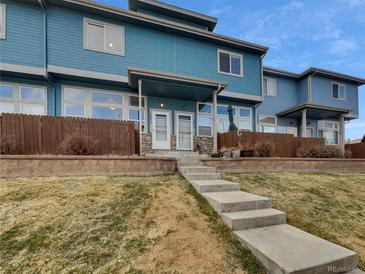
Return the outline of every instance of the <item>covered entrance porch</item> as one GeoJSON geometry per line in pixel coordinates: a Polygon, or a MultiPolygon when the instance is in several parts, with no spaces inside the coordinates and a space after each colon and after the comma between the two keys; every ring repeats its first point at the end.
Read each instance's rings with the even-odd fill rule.
{"type": "Polygon", "coordinates": [[[349,114],[350,110],[348,109],[337,108],[314,104],[301,104],[286,110],[277,114],[278,117],[299,119],[300,123],[300,137],[309,137],[310,130],[314,130],[308,126],[309,124],[308,120],[311,119],[317,121],[317,132],[321,134],[316,137],[325,138],[327,143],[325,144],[338,145],[344,154],[345,148],[345,125],[344,127],[346,116],[349,114]],[[330,143],[327,139],[331,139],[330,143]]]}
{"type": "Polygon", "coordinates": [[[198,145],[206,147],[207,152],[217,152],[217,129],[216,122],[217,96],[227,85],[225,83],[211,80],[175,74],[139,68],[130,68],[128,71],[128,77],[129,85],[134,89],[138,90],[139,112],[139,129],[140,155],[158,150],[192,151],[198,145]],[[197,102],[207,102],[212,101],[212,132],[211,137],[199,137],[196,133],[196,124],[197,114],[196,106],[197,102]]]}

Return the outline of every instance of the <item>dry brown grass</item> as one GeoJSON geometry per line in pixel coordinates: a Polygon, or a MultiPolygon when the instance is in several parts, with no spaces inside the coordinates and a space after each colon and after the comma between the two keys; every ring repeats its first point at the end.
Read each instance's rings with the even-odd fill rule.
{"type": "Polygon", "coordinates": [[[250,273],[259,273],[259,268],[251,258],[230,237],[222,224],[202,201],[194,198],[187,183],[179,175],[143,177],[81,177],[0,179],[0,273],[156,273],[247,273],[242,269],[249,269],[250,273]],[[220,227],[223,232],[217,232],[216,227],[220,227]]]}
{"type": "Polygon", "coordinates": [[[242,190],[272,198],[274,207],[287,213],[289,223],[311,233],[354,250],[359,253],[360,266],[365,269],[365,174],[306,174],[284,173],[273,173],[271,174],[225,174],[226,179],[241,183],[242,190]]]}

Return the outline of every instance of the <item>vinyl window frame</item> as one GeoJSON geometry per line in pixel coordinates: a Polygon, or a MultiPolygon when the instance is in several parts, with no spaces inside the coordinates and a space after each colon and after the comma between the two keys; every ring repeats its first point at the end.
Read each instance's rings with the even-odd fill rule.
{"type": "Polygon", "coordinates": [[[242,78],[244,74],[243,71],[243,54],[231,51],[220,49],[218,47],[217,52],[217,72],[221,74],[238,77],[240,77],[242,78]],[[222,53],[229,54],[230,58],[230,66],[229,64],[230,69],[230,73],[225,72],[220,70],[220,53],[222,53]],[[231,61],[232,55],[239,56],[240,58],[240,74],[235,74],[231,72],[231,61]]]}
{"type": "Polygon", "coordinates": [[[2,17],[0,19],[3,27],[3,31],[0,32],[0,39],[6,39],[7,24],[6,24],[7,7],[5,3],[0,3],[0,6],[2,10],[2,17]]]}
{"type": "Polygon", "coordinates": [[[48,100],[47,87],[45,86],[29,84],[6,82],[1,81],[0,84],[3,85],[12,86],[13,90],[13,97],[11,98],[4,97],[0,97],[0,102],[5,102],[14,103],[14,112],[12,113],[22,114],[26,114],[22,112],[21,111],[21,105],[22,103],[39,105],[43,105],[44,113],[39,115],[48,115],[48,100]],[[22,87],[27,88],[33,88],[42,89],[44,93],[44,96],[43,101],[21,99],[21,92],[20,92],[22,87]]]}
{"type": "Polygon", "coordinates": [[[339,132],[340,134],[340,127],[339,129],[340,124],[338,121],[328,120],[319,120],[317,123],[317,135],[318,137],[321,136],[320,131],[322,131],[322,138],[324,138],[325,140],[325,144],[328,145],[339,145],[340,141],[339,139],[340,137],[339,132]],[[337,143],[331,144],[327,143],[325,137],[324,136],[325,131],[327,131],[334,132],[337,136],[337,143]],[[332,123],[332,127],[324,127],[326,126],[320,127],[321,123],[325,124],[326,123],[332,123]],[[337,129],[336,127],[337,124],[337,129]]]}
{"type": "Polygon", "coordinates": [[[277,133],[277,117],[274,115],[263,114],[259,114],[258,117],[258,124],[259,130],[260,132],[264,132],[261,127],[263,126],[274,127],[275,129],[275,133],[277,133]],[[275,119],[275,123],[274,124],[266,123],[261,123],[260,120],[267,117],[273,118],[275,119]]]}
{"type": "MultiPolygon", "coordinates": [[[[129,110],[134,109],[138,110],[139,107],[129,106],[129,98],[130,96],[134,97],[138,97],[138,95],[131,93],[121,91],[117,91],[100,89],[96,89],[88,87],[67,85],[62,85],[61,108],[62,112],[61,115],[65,117],[79,117],[95,119],[102,119],[100,118],[92,118],[92,106],[115,107],[122,109],[122,116],[123,116],[121,121],[128,121],[137,122],[139,121],[129,119],[129,110]],[[84,108],[84,116],[66,115],[65,110],[65,103],[74,103],[78,104],[82,101],[72,100],[65,100],[64,92],[65,88],[70,88],[83,90],[84,94],[84,102],[83,100],[84,108]],[[117,94],[122,96],[122,105],[117,104],[95,103],[92,102],[92,92],[104,93],[109,94],[117,94]]],[[[148,121],[147,108],[147,97],[143,95],[144,101],[144,120],[141,122],[144,126],[144,132],[147,132],[148,127],[146,121],[148,121]]]]}
{"type": "Polygon", "coordinates": [[[265,82],[266,79],[266,90],[265,92],[265,87],[264,85],[263,89],[264,96],[276,97],[277,95],[277,80],[275,78],[269,77],[263,77],[263,86],[265,82]],[[274,83],[274,89],[273,94],[268,94],[268,81],[273,81],[274,83]]]}
{"type": "Polygon", "coordinates": [[[346,84],[340,82],[332,81],[331,82],[331,99],[341,101],[346,101],[347,99],[347,89],[346,84]],[[338,96],[340,96],[340,86],[343,86],[344,88],[344,97],[339,97],[337,98],[333,96],[333,85],[337,85],[338,87],[338,96]]]}
{"type": "Polygon", "coordinates": [[[199,137],[213,137],[213,105],[212,103],[202,102],[197,102],[196,105],[196,136],[199,137]],[[211,120],[211,131],[210,129],[211,134],[209,135],[205,135],[199,134],[199,125],[198,118],[199,120],[199,115],[209,117],[211,120]],[[199,109],[199,104],[211,105],[211,113],[200,112],[199,109]]]}
{"type": "Polygon", "coordinates": [[[86,50],[94,51],[98,52],[111,54],[121,56],[125,56],[125,27],[123,26],[108,23],[87,18],[84,17],[83,22],[83,48],[86,50]],[[87,28],[88,24],[93,24],[98,26],[103,27],[104,31],[104,37],[103,35],[104,41],[103,40],[104,49],[102,50],[96,49],[88,46],[88,41],[87,28]],[[105,30],[107,26],[121,30],[122,37],[121,46],[121,50],[120,52],[106,49],[106,30],[105,30]]]}

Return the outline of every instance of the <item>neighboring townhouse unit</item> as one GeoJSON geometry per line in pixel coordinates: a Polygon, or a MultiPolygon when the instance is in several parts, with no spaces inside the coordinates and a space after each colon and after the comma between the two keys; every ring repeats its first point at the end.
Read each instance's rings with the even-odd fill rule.
{"type": "Polygon", "coordinates": [[[153,0],[129,0],[129,11],[85,0],[3,0],[0,6],[1,87],[0,92],[0,112],[9,112],[61,116],[72,116],[135,121],[140,130],[143,153],[156,149],[193,150],[197,143],[216,151],[216,132],[223,132],[228,130],[228,105],[232,105],[234,117],[237,127],[242,130],[284,133],[310,137],[324,137],[328,144],[344,144],[344,122],[358,117],[358,86],[365,83],[364,79],[315,68],[311,68],[299,74],[263,67],[263,59],[269,48],[263,46],[214,33],[217,22],[215,18],[153,0]]]}

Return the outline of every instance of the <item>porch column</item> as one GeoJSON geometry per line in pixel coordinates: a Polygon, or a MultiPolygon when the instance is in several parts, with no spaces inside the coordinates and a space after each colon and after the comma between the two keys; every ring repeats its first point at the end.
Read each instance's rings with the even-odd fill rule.
{"type": "Polygon", "coordinates": [[[306,109],[304,109],[302,110],[301,125],[301,137],[307,137],[306,134],[306,127],[307,123],[306,116],[306,109]]]}
{"type": "Polygon", "coordinates": [[[345,136],[344,115],[341,115],[339,119],[339,137],[338,135],[339,141],[339,145],[341,152],[342,156],[346,155],[345,154],[345,136]]]}
{"type": "Polygon", "coordinates": [[[138,114],[139,130],[139,154],[141,157],[142,153],[142,81],[140,78],[138,81],[138,110],[139,116],[138,114]]]}
{"type": "Polygon", "coordinates": [[[212,120],[212,124],[213,142],[213,153],[217,153],[217,128],[216,121],[217,103],[217,96],[218,90],[213,92],[213,98],[212,113],[213,115],[212,120]]]}

